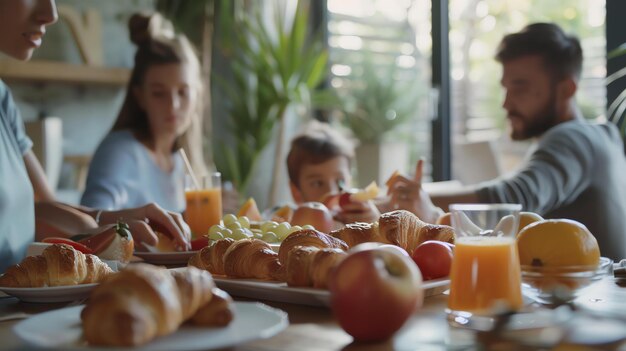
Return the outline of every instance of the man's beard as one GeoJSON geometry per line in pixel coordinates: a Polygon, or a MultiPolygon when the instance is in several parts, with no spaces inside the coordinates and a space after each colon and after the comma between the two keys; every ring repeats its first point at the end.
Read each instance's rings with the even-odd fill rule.
{"type": "MultiPolygon", "coordinates": [[[[553,126],[557,124],[557,116],[556,97],[553,91],[550,98],[542,110],[535,114],[535,118],[532,120],[523,119],[524,127],[522,130],[511,129],[511,139],[519,141],[537,137],[541,135],[553,126]]],[[[508,114],[515,116],[521,116],[516,111],[512,111],[508,114]]]]}

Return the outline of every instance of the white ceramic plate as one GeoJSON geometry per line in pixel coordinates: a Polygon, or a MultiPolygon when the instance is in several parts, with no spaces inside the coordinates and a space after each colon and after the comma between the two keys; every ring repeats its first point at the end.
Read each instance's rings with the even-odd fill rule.
{"type": "MultiPolygon", "coordinates": [[[[284,282],[268,281],[249,279],[239,279],[220,276],[213,276],[214,280],[217,286],[231,294],[231,295],[256,299],[307,305],[316,306],[330,306],[330,291],[323,289],[290,287],[284,282]]],[[[424,282],[423,286],[424,288],[425,297],[440,294],[449,287],[449,279],[437,279],[424,282]]]]}
{"type": "Polygon", "coordinates": [[[16,297],[22,301],[27,302],[45,303],[66,302],[85,299],[88,297],[92,289],[98,285],[96,282],[92,284],[87,284],[67,286],[30,288],[16,288],[0,287],[0,291],[12,296],[16,297]]]}
{"type": "Polygon", "coordinates": [[[164,252],[166,253],[158,252],[134,252],[134,255],[141,258],[148,263],[162,265],[186,265],[189,259],[199,251],[186,251],[184,252],[164,252]]]}
{"type": "MultiPolygon", "coordinates": [[[[260,303],[240,302],[235,302],[235,319],[225,328],[210,328],[187,325],[182,326],[173,334],[156,339],[149,343],[131,350],[173,351],[182,350],[203,350],[228,347],[253,340],[270,337],[285,329],[288,325],[288,318],[285,312],[260,303]]],[[[111,350],[111,348],[101,348],[89,346],[83,338],[80,317],[80,313],[84,306],[75,306],[35,315],[15,325],[14,331],[20,339],[33,346],[67,350],[111,350]]],[[[115,348],[116,351],[129,350],[129,348],[115,348]]]]}

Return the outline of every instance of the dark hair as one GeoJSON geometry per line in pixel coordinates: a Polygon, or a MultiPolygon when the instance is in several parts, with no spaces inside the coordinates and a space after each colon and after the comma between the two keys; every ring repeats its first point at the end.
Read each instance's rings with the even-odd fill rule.
{"type": "Polygon", "coordinates": [[[338,132],[330,128],[328,124],[319,123],[294,138],[291,143],[291,148],[287,157],[287,168],[290,180],[294,184],[299,187],[299,178],[302,167],[308,164],[319,164],[340,156],[346,157],[350,164],[354,154],[353,147],[349,141],[338,132]]]}
{"type": "Polygon", "coordinates": [[[157,13],[151,14],[133,14],[129,20],[128,24],[130,39],[137,47],[132,72],[128,84],[125,99],[112,130],[131,129],[138,137],[151,139],[148,117],[137,101],[133,89],[143,84],[148,69],[155,65],[176,63],[189,65],[195,72],[193,76],[198,78],[193,90],[197,93],[197,103],[191,119],[191,125],[183,135],[179,137],[175,144],[174,148],[183,147],[186,151],[191,161],[193,168],[201,174],[205,171],[204,158],[202,148],[202,86],[199,60],[192,45],[184,35],[176,35],[172,23],[157,13]]]}
{"type": "Polygon", "coordinates": [[[581,74],[582,66],[582,49],[578,38],[564,33],[562,29],[556,25],[551,23],[535,23],[527,26],[519,32],[507,35],[502,40],[497,50],[496,59],[502,63],[525,56],[532,55],[538,55],[542,57],[545,66],[548,71],[552,73],[554,79],[559,80],[569,77],[579,79],[581,74]]]}

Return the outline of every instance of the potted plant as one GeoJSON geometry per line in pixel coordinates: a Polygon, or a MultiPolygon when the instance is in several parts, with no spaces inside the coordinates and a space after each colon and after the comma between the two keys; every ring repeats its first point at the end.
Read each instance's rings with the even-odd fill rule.
{"type": "Polygon", "coordinates": [[[403,81],[397,79],[399,69],[396,65],[376,66],[369,60],[365,60],[361,79],[354,82],[353,86],[337,93],[341,102],[341,108],[346,126],[350,129],[358,140],[359,144],[356,149],[356,159],[359,185],[364,185],[375,179],[380,184],[395,170],[405,171],[408,160],[408,144],[398,139],[396,131],[413,117],[417,109],[416,102],[417,98],[415,80],[403,81]]]}
{"type": "Polygon", "coordinates": [[[289,14],[287,7],[276,2],[271,20],[263,17],[261,10],[265,3],[251,2],[252,10],[245,13],[239,12],[244,6],[236,7],[233,17],[230,0],[223,3],[221,15],[225,28],[221,32],[228,36],[221,39],[221,50],[230,63],[232,78],[220,73],[217,77],[221,82],[218,87],[224,90],[228,106],[228,133],[232,143],[223,140],[220,148],[215,151],[214,155],[218,169],[222,172],[225,179],[231,180],[241,194],[247,194],[251,179],[256,175],[259,158],[270,142],[275,141],[273,173],[269,204],[274,204],[280,166],[284,163],[282,158],[285,120],[288,107],[297,104],[310,105],[314,91],[326,73],[327,53],[319,37],[311,37],[308,32],[309,14],[308,1],[299,1],[289,14]],[[230,10],[232,20],[226,21],[227,17],[230,10]]]}

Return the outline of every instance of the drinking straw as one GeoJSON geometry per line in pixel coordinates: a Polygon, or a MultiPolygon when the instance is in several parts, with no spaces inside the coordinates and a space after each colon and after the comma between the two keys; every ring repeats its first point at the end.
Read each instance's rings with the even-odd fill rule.
{"type": "Polygon", "coordinates": [[[186,167],[187,171],[191,178],[193,183],[194,183],[195,189],[199,190],[200,186],[197,178],[192,168],[189,160],[184,149],[182,147],[178,150],[182,157],[186,167]]]}

